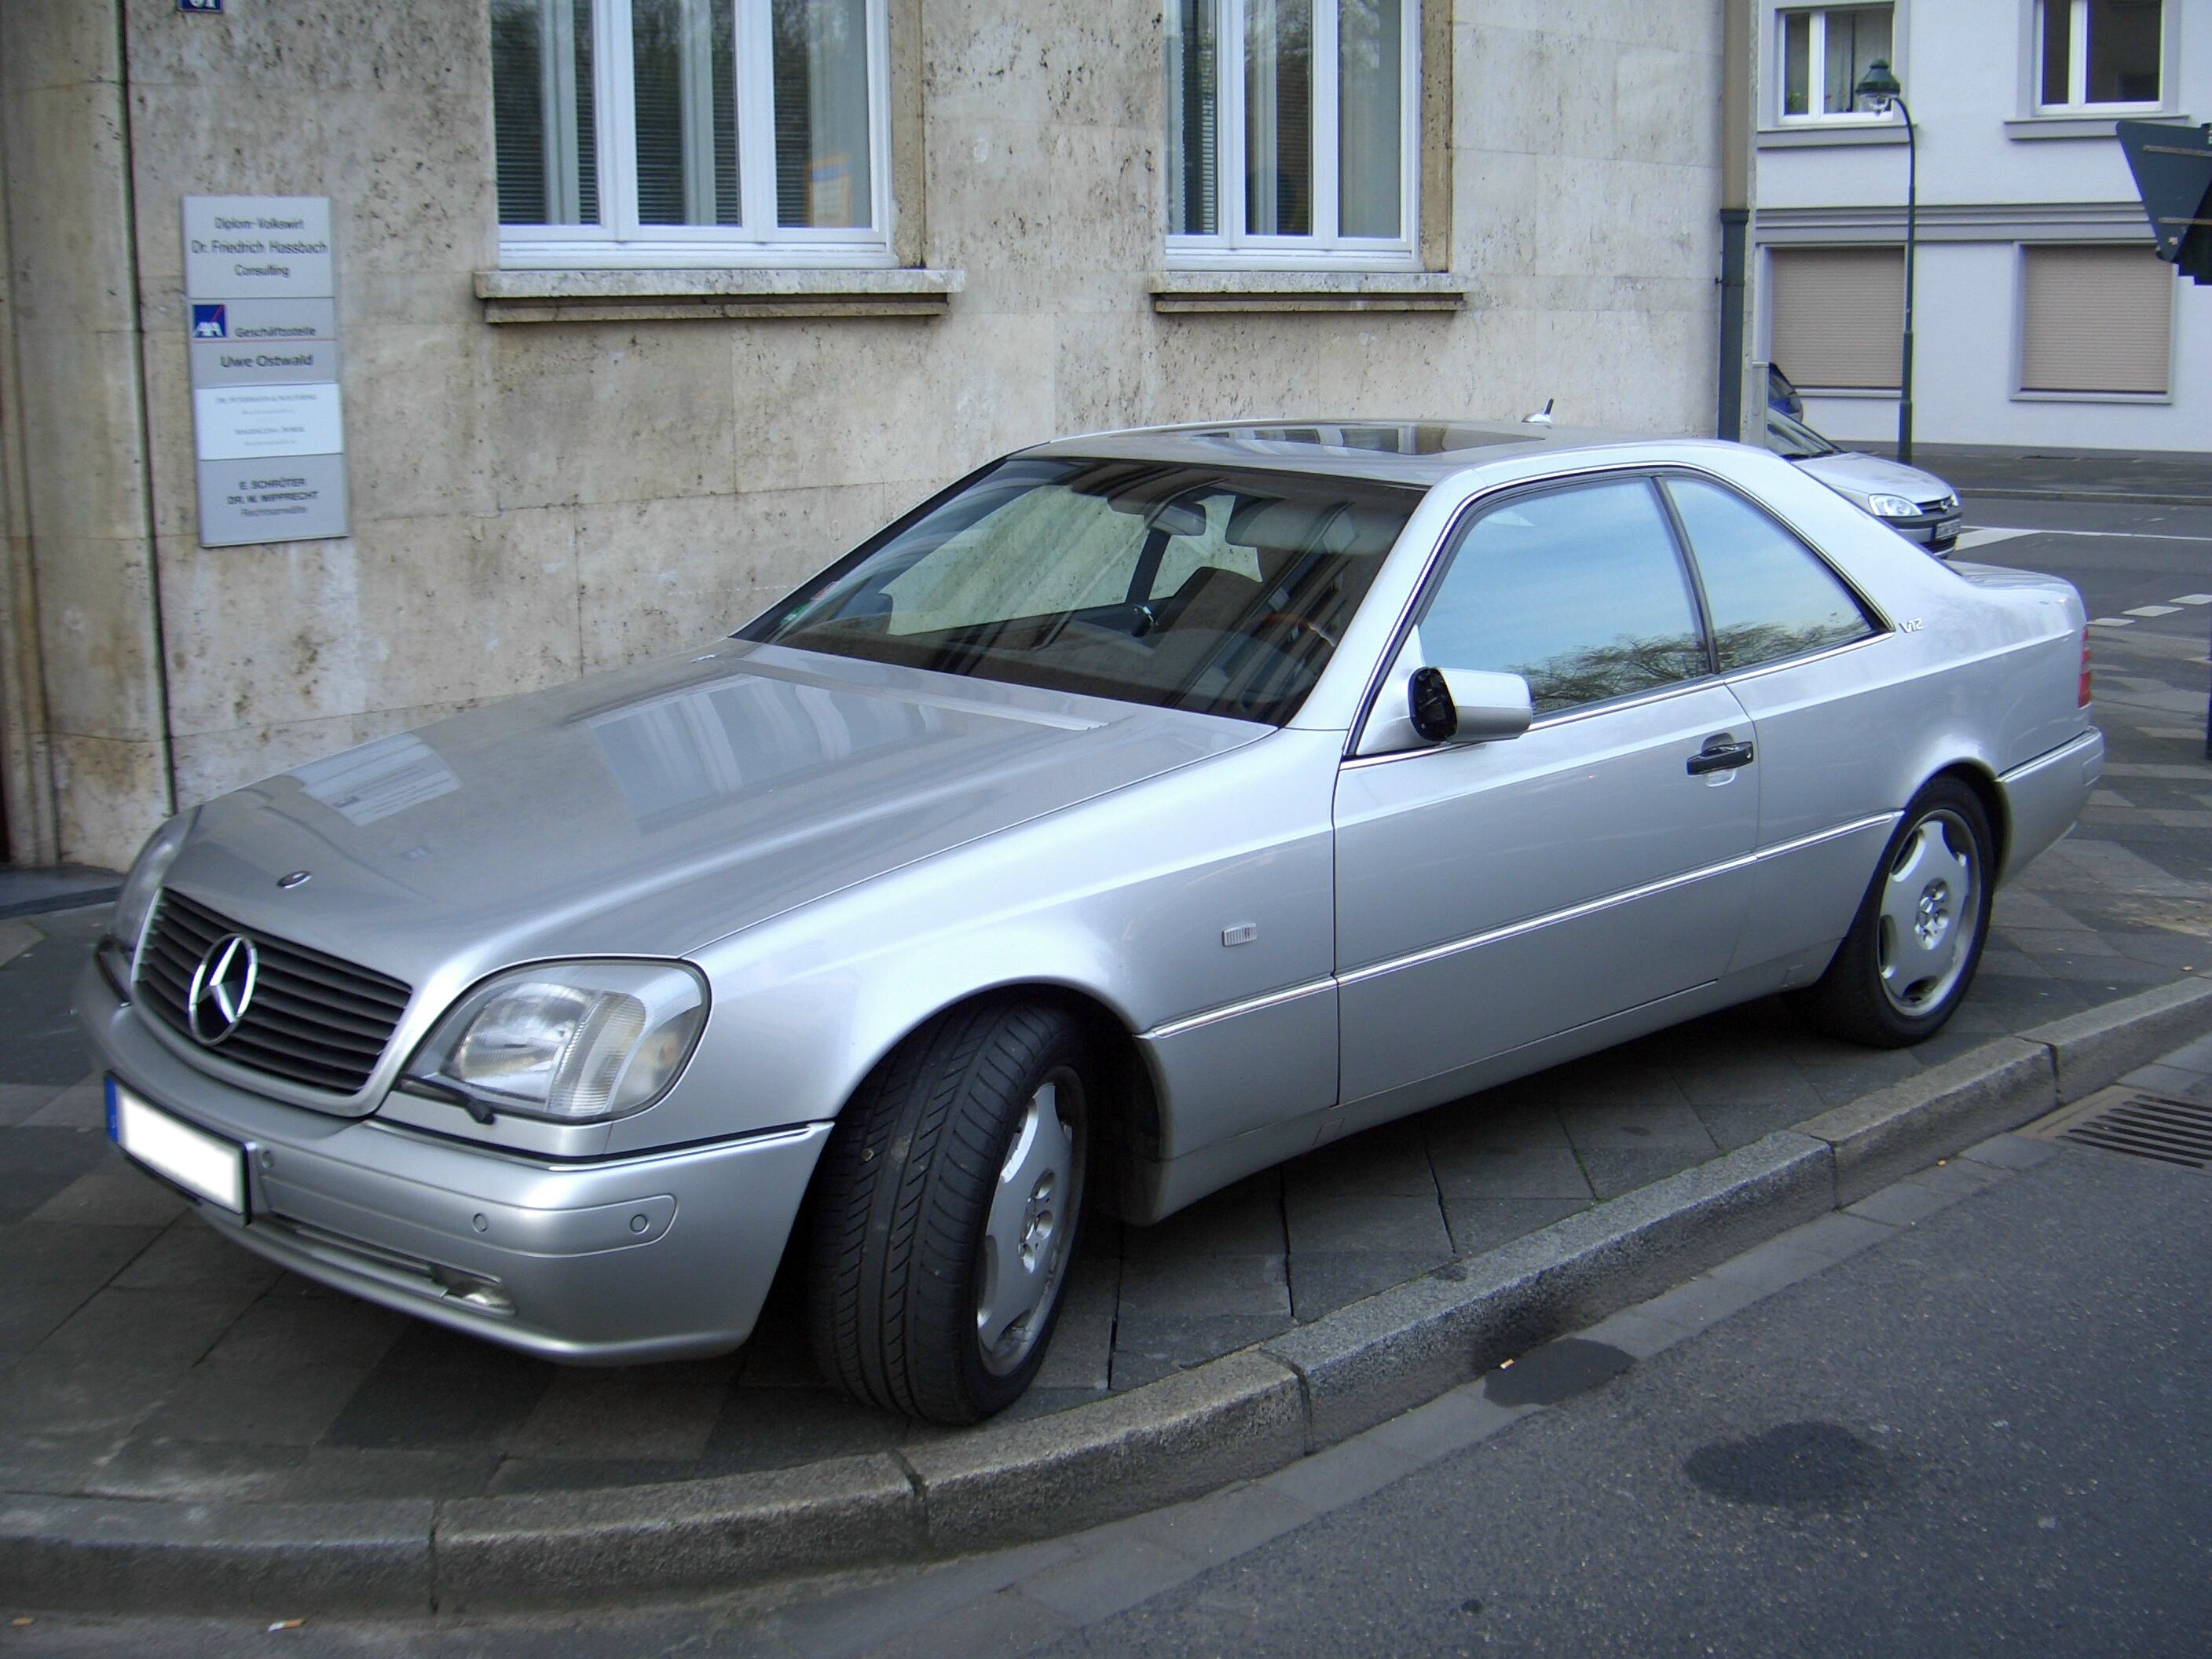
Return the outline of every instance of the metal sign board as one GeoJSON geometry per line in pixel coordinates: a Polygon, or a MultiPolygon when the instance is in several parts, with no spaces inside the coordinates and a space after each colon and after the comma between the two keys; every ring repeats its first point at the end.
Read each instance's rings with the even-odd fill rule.
{"type": "Polygon", "coordinates": [[[194,404],[202,544],[218,546],[343,536],[349,528],[329,202],[321,197],[193,197],[183,202],[187,341],[194,404]]]}

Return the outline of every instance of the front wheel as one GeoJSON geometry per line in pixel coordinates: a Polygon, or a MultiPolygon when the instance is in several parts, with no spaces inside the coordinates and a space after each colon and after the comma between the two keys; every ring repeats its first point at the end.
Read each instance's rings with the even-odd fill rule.
{"type": "Polygon", "coordinates": [[[1848,933],[1826,974],[1803,994],[1802,1005],[1815,1024],[1834,1034],[1884,1048],[1905,1046],[1931,1036],[1948,1020],[1971,985],[1986,938],[1994,874],[1993,842],[1986,813],[1974,791],[1953,778],[1933,781],[1908,806],[1848,933]]]}
{"type": "Polygon", "coordinates": [[[948,1013],[909,1037],[879,1066],[840,1116],[817,1173],[809,1244],[809,1315],[814,1351],[824,1376],[862,1400],[937,1424],[970,1424],[1012,1403],[1041,1366],[1071,1267],[1088,1164],[1091,1099],[1088,1058],[1078,1024],[1060,1010],[1024,1003],[986,1003],[948,1013]]]}

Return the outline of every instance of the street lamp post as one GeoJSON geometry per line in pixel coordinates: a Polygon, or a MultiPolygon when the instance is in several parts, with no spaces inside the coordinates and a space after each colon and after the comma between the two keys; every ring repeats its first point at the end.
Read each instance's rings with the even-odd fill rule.
{"type": "Polygon", "coordinates": [[[1915,127],[1899,84],[1886,59],[1872,60],[1863,77],[1853,88],[1854,97],[1873,111],[1884,112],[1893,105],[1904,120],[1908,151],[1908,179],[1905,253],[1905,286],[1898,449],[1898,459],[1909,465],[1912,456],[1912,422],[1914,336],[1913,320],[1915,262],[1917,236],[1917,145],[1915,127]]]}

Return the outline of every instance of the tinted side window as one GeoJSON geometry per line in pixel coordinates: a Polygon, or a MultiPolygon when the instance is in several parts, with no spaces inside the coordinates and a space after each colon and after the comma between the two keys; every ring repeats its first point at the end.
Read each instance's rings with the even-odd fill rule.
{"type": "Polygon", "coordinates": [[[1871,634],[1874,628],[1850,590],[1807,546],[1763,512],[1723,487],[1698,480],[1674,478],[1666,483],[1682,520],[1705,585],[1721,669],[1725,672],[1847,642],[1871,634]]]}
{"type": "Polygon", "coordinates": [[[1527,678],[1540,714],[1650,689],[1701,676],[1708,667],[1691,595],[1669,526],[1648,479],[1574,488],[1511,500],[1484,514],[1465,533],[1420,623],[1422,648],[1432,665],[1515,672],[1527,678]]]}

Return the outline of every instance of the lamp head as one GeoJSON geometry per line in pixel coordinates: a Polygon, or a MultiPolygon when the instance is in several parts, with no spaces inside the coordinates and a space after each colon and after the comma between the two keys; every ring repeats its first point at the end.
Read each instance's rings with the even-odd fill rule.
{"type": "Polygon", "coordinates": [[[1902,93],[1901,84],[1894,76],[1887,59],[1876,58],[1869,64],[1864,75],[1853,89],[1855,103],[1871,112],[1885,114],[1902,93]]]}

